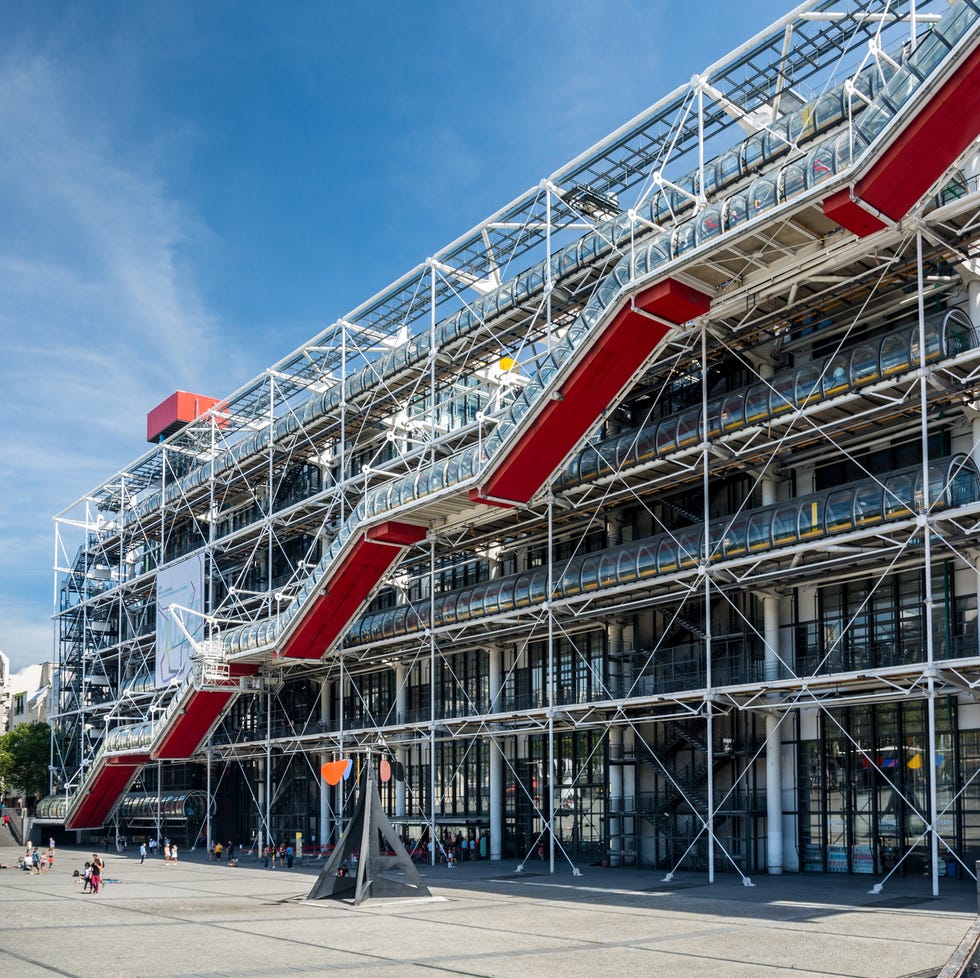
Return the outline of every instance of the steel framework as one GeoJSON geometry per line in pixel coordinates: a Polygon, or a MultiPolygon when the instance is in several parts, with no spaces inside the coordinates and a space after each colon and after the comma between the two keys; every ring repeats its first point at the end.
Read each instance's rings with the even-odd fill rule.
{"type": "MultiPolygon", "coordinates": [[[[315,782],[319,761],[380,742],[407,774],[389,789],[396,823],[434,842],[447,825],[489,832],[488,855],[596,861],[739,871],[839,867],[888,873],[922,859],[938,890],[941,858],[970,872],[977,758],[952,744],[980,726],[971,705],[980,677],[976,527],[980,506],[980,278],[977,271],[980,20],[976,3],[865,3],[849,9],[825,0],[802,5],[458,239],[56,517],[56,623],[62,690],[52,790],[68,828],[96,827],[115,817],[127,788],[167,766],[219,768],[243,800],[259,846],[303,817],[325,841],[344,825],[351,799],[315,782]],[[175,684],[155,683],[157,573],[193,554],[204,555],[203,633],[186,676],[175,684]],[[846,801],[829,787],[829,742],[838,765],[875,772],[846,801]],[[921,707],[924,729],[884,750],[878,731],[897,708],[903,732],[921,707]],[[957,704],[954,728],[937,727],[937,704],[957,704]],[[277,816],[295,780],[305,781],[287,814],[277,816]],[[893,866],[884,855],[884,835],[899,843],[893,866]]],[[[190,635],[195,612],[175,612],[190,635]]]]}

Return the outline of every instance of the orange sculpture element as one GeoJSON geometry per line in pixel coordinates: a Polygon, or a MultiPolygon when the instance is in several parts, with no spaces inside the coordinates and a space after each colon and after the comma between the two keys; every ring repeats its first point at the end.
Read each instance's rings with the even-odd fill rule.
{"type": "Polygon", "coordinates": [[[345,778],[353,762],[349,759],[343,759],[341,760],[326,762],[321,766],[321,775],[327,783],[333,786],[337,785],[345,778]]]}
{"type": "Polygon", "coordinates": [[[387,758],[382,758],[380,762],[379,769],[380,778],[381,782],[386,783],[390,780],[392,771],[390,763],[387,758]]]}

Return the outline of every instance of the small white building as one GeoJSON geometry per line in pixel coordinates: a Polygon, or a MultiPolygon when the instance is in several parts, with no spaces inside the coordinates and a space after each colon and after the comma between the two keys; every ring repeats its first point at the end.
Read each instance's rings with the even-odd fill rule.
{"type": "Polygon", "coordinates": [[[54,669],[51,661],[28,666],[9,677],[9,708],[6,719],[5,730],[10,730],[20,724],[47,720],[54,669]]]}

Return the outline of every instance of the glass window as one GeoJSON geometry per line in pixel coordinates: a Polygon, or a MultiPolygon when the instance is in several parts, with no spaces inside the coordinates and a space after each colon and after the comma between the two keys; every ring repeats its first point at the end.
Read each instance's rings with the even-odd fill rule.
{"type": "Polygon", "coordinates": [[[772,523],[772,538],[774,546],[781,546],[796,543],[798,534],[797,505],[793,503],[778,508],[773,512],[772,523]]]}
{"type": "Polygon", "coordinates": [[[720,234],[721,230],[721,209],[718,207],[709,207],[703,211],[697,221],[697,239],[698,243],[711,239],[720,234]]]}
{"type": "Polygon", "coordinates": [[[674,416],[658,423],[656,434],[656,446],[658,456],[663,456],[674,450],[676,446],[677,417],[674,416]]]}
{"type": "Polygon", "coordinates": [[[832,493],[828,496],[826,504],[826,526],[827,532],[833,532],[853,527],[853,495],[852,490],[848,489],[832,493]]]}
{"type": "Polygon", "coordinates": [[[754,551],[769,549],[771,544],[770,537],[771,520],[773,513],[768,510],[764,510],[751,516],[748,521],[746,538],[749,550],[754,551]]]}
{"type": "Polygon", "coordinates": [[[899,334],[891,334],[884,337],[881,342],[879,358],[882,376],[888,376],[906,371],[910,368],[910,350],[907,336],[899,334]]]}
{"type": "Polygon", "coordinates": [[[805,162],[790,163],[782,169],[779,180],[780,188],[780,199],[785,202],[806,189],[806,177],[805,162]]]}
{"type": "Polygon", "coordinates": [[[809,154],[806,161],[807,179],[810,186],[814,186],[834,174],[834,157],[833,146],[830,142],[816,147],[809,154]]]}
{"type": "Polygon", "coordinates": [[[743,426],[745,422],[744,397],[744,392],[734,392],[725,397],[722,402],[720,419],[721,431],[726,432],[743,426]]]}
{"type": "Polygon", "coordinates": [[[769,400],[770,392],[767,384],[763,382],[752,386],[745,395],[744,402],[745,423],[750,424],[755,423],[768,417],[769,411],[769,400]]]}
{"type": "Polygon", "coordinates": [[[755,181],[749,189],[749,217],[753,218],[773,207],[776,202],[776,188],[774,180],[768,177],[764,177],[755,181]]]}
{"type": "Polygon", "coordinates": [[[667,535],[660,543],[658,550],[658,569],[660,573],[669,573],[678,570],[678,564],[677,545],[673,538],[667,535]]]}
{"type": "Polygon", "coordinates": [[[803,407],[820,397],[820,369],[815,364],[799,369],[796,375],[796,402],[798,407],[803,407]]]}
{"type": "Polygon", "coordinates": [[[701,555],[701,533],[697,530],[688,529],[681,531],[676,534],[677,539],[678,559],[680,567],[684,568],[696,565],[701,555]]]}
{"type": "Polygon", "coordinates": [[[858,487],[855,493],[855,503],[854,508],[855,524],[859,526],[868,523],[878,522],[882,519],[881,502],[881,487],[866,484],[858,487]]]}
{"type": "Polygon", "coordinates": [[[697,443],[700,438],[700,426],[701,407],[687,409],[678,416],[676,443],[678,448],[683,448],[697,443]]]}
{"type": "Polygon", "coordinates": [[[876,347],[869,344],[861,344],[851,353],[850,368],[851,383],[856,386],[872,382],[878,379],[878,352],[876,347]]]}
{"type": "Polygon", "coordinates": [[[636,566],[638,577],[642,579],[654,575],[657,570],[657,547],[647,543],[639,548],[636,559],[636,566]]]}
{"type": "Polygon", "coordinates": [[[733,517],[725,529],[722,539],[722,547],[723,555],[727,558],[741,555],[747,552],[746,538],[747,518],[744,514],[733,517]]]}
{"type": "Polygon", "coordinates": [[[769,400],[769,410],[771,415],[777,415],[792,410],[795,406],[794,400],[796,384],[796,374],[787,372],[772,379],[769,400]]]}
{"type": "Polygon", "coordinates": [[[848,355],[840,354],[833,357],[827,365],[822,382],[823,393],[825,397],[832,396],[847,390],[848,386],[848,355]]]}
{"type": "Polygon", "coordinates": [[[739,148],[726,151],[719,159],[715,170],[716,188],[721,189],[738,179],[741,174],[739,156],[739,148]]]}
{"type": "Polygon", "coordinates": [[[809,497],[801,501],[798,506],[798,533],[801,540],[814,538],[823,534],[823,499],[819,497],[809,497]]]}
{"type": "Polygon", "coordinates": [[[731,229],[741,224],[747,219],[748,213],[748,197],[744,194],[737,194],[727,200],[724,207],[724,216],[726,229],[731,229]]]}
{"type": "Polygon", "coordinates": [[[748,173],[759,168],[762,164],[764,156],[764,144],[766,133],[762,131],[751,136],[742,143],[741,172],[748,173]]]}
{"type": "Polygon", "coordinates": [[[675,258],[691,250],[695,245],[695,233],[694,222],[688,220],[675,229],[672,244],[672,253],[675,258]]]}
{"type": "Polygon", "coordinates": [[[885,515],[890,518],[915,514],[915,505],[914,476],[909,473],[894,475],[886,479],[884,493],[885,515]]]}

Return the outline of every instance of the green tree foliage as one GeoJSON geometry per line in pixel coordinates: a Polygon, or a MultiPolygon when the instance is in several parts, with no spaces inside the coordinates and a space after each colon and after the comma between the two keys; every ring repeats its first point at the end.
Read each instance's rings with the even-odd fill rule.
{"type": "Polygon", "coordinates": [[[16,789],[26,797],[40,798],[47,793],[49,781],[50,747],[51,729],[46,722],[17,725],[9,732],[0,737],[0,781],[10,789],[16,789]]]}

